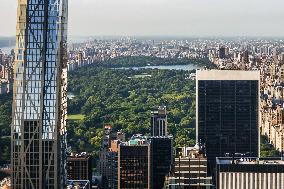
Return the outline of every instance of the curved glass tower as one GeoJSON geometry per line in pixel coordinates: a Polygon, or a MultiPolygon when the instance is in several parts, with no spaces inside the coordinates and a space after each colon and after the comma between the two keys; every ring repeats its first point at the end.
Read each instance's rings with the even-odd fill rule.
{"type": "Polygon", "coordinates": [[[67,97],[66,91],[67,67],[67,22],[68,0],[18,0],[17,34],[15,71],[12,132],[12,189],[54,189],[65,188],[66,174],[65,172],[66,160],[65,154],[66,150],[66,119],[67,97]]]}

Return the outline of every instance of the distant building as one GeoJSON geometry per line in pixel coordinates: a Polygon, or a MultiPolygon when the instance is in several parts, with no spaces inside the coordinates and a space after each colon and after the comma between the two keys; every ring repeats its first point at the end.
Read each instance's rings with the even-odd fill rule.
{"type": "Polygon", "coordinates": [[[216,171],[217,179],[217,189],[254,189],[252,188],[259,189],[284,189],[284,163],[283,159],[279,158],[217,158],[217,163],[216,161],[217,167],[216,171]]]}
{"type": "Polygon", "coordinates": [[[248,52],[247,50],[243,52],[243,62],[245,63],[249,63],[249,50],[248,52]]]}
{"type": "Polygon", "coordinates": [[[226,57],[226,48],[224,47],[220,47],[219,50],[219,58],[221,59],[225,59],[226,57]]]}
{"type": "Polygon", "coordinates": [[[167,130],[167,113],[166,106],[159,106],[157,109],[151,112],[151,122],[152,136],[166,136],[168,135],[167,130]]]}
{"type": "Polygon", "coordinates": [[[113,133],[112,126],[108,125],[107,124],[104,128],[104,134],[102,148],[100,152],[99,153],[99,160],[97,165],[97,169],[99,173],[102,177],[102,188],[105,188],[116,189],[118,184],[118,147],[121,142],[125,141],[125,133],[121,132],[122,131],[114,132],[113,133]]]}
{"type": "Polygon", "coordinates": [[[71,154],[71,155],[67,157],[67,179],[70,180],[88,180],[90,183],[91,186],[92,178],[92,157],[89,155],[85,153],[80,153],[82,154],[71,154]]]}
{"type": "Polygon", "coordinates": [[[126,143],[119,145],[118,158],[118,189],[131,189],[135,188],[144,189],[151,189],[151,159],[150,155],[151,151],[150,144],[149,142],[143,139],[131,139],[128,144],[126,143]]]}
{"type": "Polygon", "coordinates": [[[260,73],[256,71],[216,70],[197,70],[196,91],[196,100],[197,104],[196,113],[197,118],[196,121],[197,128],[196,126],[197,141],[200,142],[206,146],[206,153],[209,164],[209,172],[211,175],[214,171],[213,168],[215,167],[216,157],[221,157],[228,153],[234,154],[237,153],[248,154],[251,156],[258,156],[259,152],[259,98],[260,73]]]}
{"type": "Polygon", "coordinates": [[[181,150],[183,151],[182,153],[178,153],[175,159],[175,163],[173,168],[171,172],[166,178],[165,185],[165,189],[210,189],[212,185],[212,177],[208,176],[207,171],[207,159],[204,155],[200,154],[198,149],[194,148],[188,148],[185,147],[181,150]]]}

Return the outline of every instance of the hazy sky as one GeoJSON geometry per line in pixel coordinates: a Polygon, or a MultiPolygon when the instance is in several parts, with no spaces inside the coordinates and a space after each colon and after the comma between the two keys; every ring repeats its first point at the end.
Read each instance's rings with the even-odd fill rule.
{"type": "MultiPolygon", "coordinates": [[[[95,35],[159,35],[182,36],[233,36],[237,35],[254,36],[284,36],[284,0],[69,0],[69,34],[72,35],[88,36],[95,35]]],[[[13,36],[15,33],[15,28],[17,0],[0,0],[0,36],[13,36]]]]}

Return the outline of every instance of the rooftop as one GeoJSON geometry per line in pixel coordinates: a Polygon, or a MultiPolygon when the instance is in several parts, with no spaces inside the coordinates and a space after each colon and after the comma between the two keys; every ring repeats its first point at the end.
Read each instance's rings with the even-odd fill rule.
{"type": "Polygon", "coordinates": [[[224,157],[220,158],[216,158],[216,163],[219,164],[237,164],[235,165],[244,164],[242,165],[250,164],[267,165],[272,165],[279,164],[284,165],[284,159],[282,158],[266,158],[248,157],[240,157],[236,158],[228,157],[224,157]]]}
{"type": "Polygon", "coordinates": [[[260,80],[260,71],[252,71],[234,70],[197,70],[196,73],[197,77],[196,75],[197,80],[260,80]]]}

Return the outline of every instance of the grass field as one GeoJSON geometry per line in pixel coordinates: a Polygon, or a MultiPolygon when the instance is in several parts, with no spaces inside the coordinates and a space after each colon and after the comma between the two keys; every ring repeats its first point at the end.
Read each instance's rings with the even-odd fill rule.
{"type": "Polygon", "coordinates": [[[67,118],[69,120],[80,120],[84,119],[85,116],[82,114],[77,114],[73,115],[68,115],[67,118]]]}

